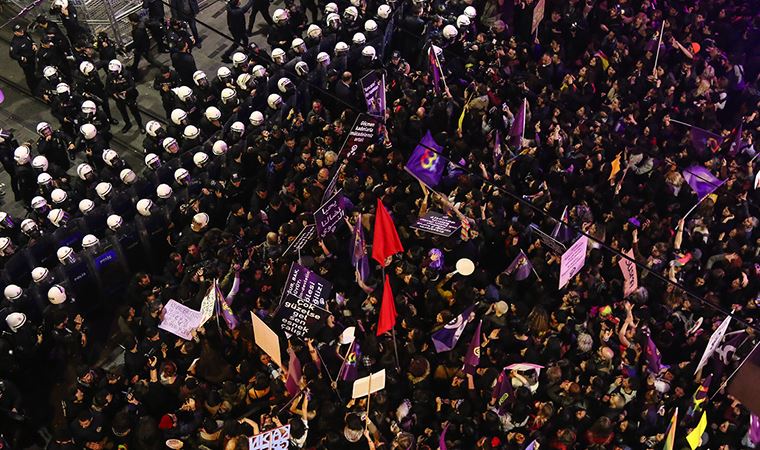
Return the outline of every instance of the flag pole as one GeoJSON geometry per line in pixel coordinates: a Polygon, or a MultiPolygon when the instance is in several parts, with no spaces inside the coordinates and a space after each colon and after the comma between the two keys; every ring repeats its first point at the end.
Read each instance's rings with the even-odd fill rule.
{"type": "Polygon", "coordinates": [[[722,390],[726,387],[729,382],[749,359],[754,352],[760,345],[760,340],[753,348],[740,364],[726,379],[714,393],[710,398],[710,401],[722,390]]]}
{"type": "Polygon", "coordinates": [[[441,75],[441,79],[443,80],[444,87],[446,91],[448,91],[448,87],[443,69],[437,54],[436,54],[435,50],[431,44],[430,51],[432,51],[439,69],[441,75]]]}
{"type": "MultiPolygon", "coordinates": [[[[367,405],[366,417],[369,418],[370,412],[371,391],[372,375],[372,373],[370,373],[368,383],[367,405]]],[[[368,426],[366,420],[365,423],[365,430],[366,430],[368,426]]]]}
{"type": "Polygon", "coordinates": [[[527,106],[527,98],[524,98],[523,107],[523,123],[521,136],[520,147],[522,147],[522,142],[524,139],[525,129],[527,125],[527,110],[526,112],[527,106]]]}
{"type": "Polygon", "coordinates": [[[656,79],[657,78],[657,74],[658,62],[662,41],[664,30],[665,23],[665,19],[663,16],[661,27],[656,55],[653,71],[653,75],[656,79]]]}

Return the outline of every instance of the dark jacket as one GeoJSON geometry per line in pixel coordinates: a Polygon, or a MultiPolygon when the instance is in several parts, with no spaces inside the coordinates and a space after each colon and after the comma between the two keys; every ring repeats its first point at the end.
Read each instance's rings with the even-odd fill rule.
{"type": "Polygon", "coordinates": [[[173,18],[177,18],[181,20],[185,20],[189,17],[186,17],[185,13],[189,12],[190,16],[194,18],[196,14],[200,11],[199,6],[197,0],[175,0],[171,0],[171,14],[173,18]],[[184,2],[187,1],[187,7],[185,7],[184,2]],[[185,10],[189,7],[189,11],[185,10]]]}

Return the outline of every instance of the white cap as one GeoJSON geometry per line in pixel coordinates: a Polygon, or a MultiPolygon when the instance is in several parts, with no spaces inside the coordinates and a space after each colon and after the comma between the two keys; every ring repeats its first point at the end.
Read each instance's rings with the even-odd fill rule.
{"type": "Polygon", "coordinates": [[[110,229],[114,231],[119,227],[120,227],[123,221],[123,220],[120,215],[112,214],[114,215],[110,215],[107,219],[107,225],[110,229]]]}
{"type": "Polygon", "coordinates": [[[27,233],[28,233],[37,228],[39,228],[38,227],[37,223],[32,219],[28,218],[22,221],[20,225],[22,232],[27,233]]]}
{"type": "Polygon", "coordinates": [[[160,159],[157,155],[153,153],[150,153],[145,156],[144,161],[145,165],[149,167],[153,168],[153,166],[160,163],[160,159]]]}
{"type": "Polygon", "coordinates": [[[281,8],[277,8],[272,15],[272,18],[275,23],[280,23],[285,21],[288,19],[288,15],[287,11],[281,8]]]}
{"type": "Polygon", "coordinates": [[[226,154],[228,147],[225,141],[221,140],[217,140],[213,145],[212,147],[212,151],[214,155],[219,156],[226,154]]]}
{"type": "Polygon", "coordinates": [[[329,2],[331,3],[326,4],[324,11],[325,14],[338,13],[339,11],[337,4],[333,2],[329,2]]]}
{"type": "Polygon", "coordinates": [[[48,299],[50,303],[56,305],[64,303],[66,300],[66,292],[64,288],[57,284],[53,286],[48,290],[48,299]]]}
{"type": "Polygon", "coordinates": [[[37,133],[41,135],[42,135],[42,131],[46,129],[46,128],[50,128],[51,129],[50,123],[42,121],[44,122],[39,122],[36,128],[37,133]]]}
{"type": "Polygon", "coordinates": [[[463,14],[457,17],[456,21],[457,27],[461,28],[470,26],[470,21],[469,17],[463,14]]]}
{"type": "Polygon", "coordinates": [[[472,6],[467,6],[464,10],[464,15],[465,15],[471,20],[476,18],[477,17],[477,13],[476,9],[472,6]]]}
{"type": "Polygon", "coordinates": [[[279,48],[274,48],[272,51],[271,56],[273,61],[280,64],[284,62],[284,59],[286,55],[286,53],[283,49],[279,48]]]}
{"type": "Polygon", "coordinates": [[[295,65],[295,71],[298,75],[303,76],[307,75],[308,74],[310,70],[308,64],[304,61],[298,61],[295,65]]]}
{"type": "Polygon", "coordinates": [[[43,76],[48,79],[56,75],[58,71],[56,67],[52,66],[46,66],[43,70],[43,76]]]}
{"type": "Polygon", "coordinates": [[[99,241],[97,237],[91,234],[88,234],[83,237],[82,242],[82,247],[85,248],[89,248],[95,246],[99,243],[99,241]]]}
{"type": "Polygon", "coordinates": [[[120,174],[120,178],[123,183],[128,185],[132,184],[136,181],[137,177],[135,173],[131,169],[127,168],[121,170],[120,174]]]}
{"type": "Polygon", "coordinates": [[[137,210],[139,214],[146,217],[151,215],[150,209],[152,208],[153,204],[152,200],[146,199],[142,199],[137,202],[136,207],[137,210]]]}
{"type": "Polygon", "coordinates": [[[57,84],[56,89],[56,93],[59,94],[68,93],[70,92],[70,88],[68,84],[63,82],[57,84]]]}
{"type": "Polygon", "coordinates": [[[325,52],[319,52],[317,56],[317,61],[321,63],[328,63],[330,62],[330,58],[328,54],[325,52]]]}

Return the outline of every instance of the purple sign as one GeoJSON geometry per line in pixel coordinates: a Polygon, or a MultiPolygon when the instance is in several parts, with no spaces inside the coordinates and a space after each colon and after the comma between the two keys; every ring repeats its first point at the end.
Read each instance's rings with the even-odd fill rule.
{"type": "Polygon", "coordinates": [[[316,228],[314,224],[310,224],[305,226],[295,239],[291,243],[283,254],[283,257],[295,252],[296,253],[301,251],[314,237],[316,232],[316,228]]]}
{"type": "Polygon", "coordinates": [[[320,239],[323,238],[329,234],[333,234],[340,225],[344,223],[345,213],[343,205],[343,196],[341,191],[338,191],[318,208],[313,214],[316,226],[317,233],[320,239]]]}
{"type": "Polygon", "coordinates": [[[306,301],[288,293],[284,297],[282,302],[276,314],[281,330],[285,333],[288,338],[294,335],[300,337],[311,335],[322,326],[329,312],[312,302],[306,301]]]}
{"type": "Polygon", "coordinates": [[[331,283],[305,267],[295,262],[291,266],[283,291],[281,302],[289,294],[297,298],[322,307],[326,304],[326,299],[329,298],[333,287],[331,283]]]}
{"type": "Polygon", "coordinates": [[[377,71],[372,71],[363,77],[360,81],[367,106],[367,113],[384,121],[385,116],[386,104],[385,79],[384,73],[377,71]]]}
{"type": "Polygon", "coordinates": [[[441,236],[448,237],[455,233],[461,227],[461,222],[453,219],[446,215],[433,211],[428,211],[425,215],[420,218],[410,227],[414,229],[427,232],[441,236]]]}

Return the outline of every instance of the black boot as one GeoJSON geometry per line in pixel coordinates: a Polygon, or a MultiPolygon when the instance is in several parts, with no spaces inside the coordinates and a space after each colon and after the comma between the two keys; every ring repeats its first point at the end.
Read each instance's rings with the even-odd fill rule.
{"type": "Polygon", "coordinates": [[[127,122],[124,126],[121,131],[121,133],[126,133],[132,128],[132,124],[131,122],[127,122]]]}

